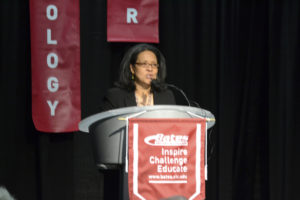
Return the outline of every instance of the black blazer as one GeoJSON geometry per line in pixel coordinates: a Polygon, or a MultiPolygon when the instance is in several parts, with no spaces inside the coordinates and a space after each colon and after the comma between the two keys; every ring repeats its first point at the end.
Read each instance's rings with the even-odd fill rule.
{"type": "MultiPolygon", "coordinates": [[[[104,96],[103,101],[101,107],[101,111],[105,111],[107,110],[125,107],[133,106],[137,106],[135,98],[135,94],[134,91],[130,92],[126,90],[119,88],[115,87],[108,90],[107,94],[104,96]]],[[[154,101],[154,105],[162,105],[160,104],[167,105],[176,105],[175,98],[172,91],[167,89],[163,91],[159,92],[154,91],[153,94],[154,101]]]]}

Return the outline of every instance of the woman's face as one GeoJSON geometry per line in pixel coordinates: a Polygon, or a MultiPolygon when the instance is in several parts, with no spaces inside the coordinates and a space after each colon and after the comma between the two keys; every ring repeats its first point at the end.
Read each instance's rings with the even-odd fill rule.
{"type": "Polygon", "coordinates": [[[146,50],[138,54],[138,56],[135,65],[130,65],[130,67],[131,71],[135,78],[134,80],[136,84],[138,84],[143,87],[145,88],[149,88],[152,80],[157,78],[158,68],[159,67],[158,64],[156,56],[152,51],[146,50]]]}

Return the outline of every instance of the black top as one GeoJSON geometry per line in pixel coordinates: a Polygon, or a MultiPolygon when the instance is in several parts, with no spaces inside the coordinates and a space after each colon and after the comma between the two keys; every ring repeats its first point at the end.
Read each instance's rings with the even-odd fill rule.
{"type": "MultiPolygon", "coordinates": [[[[137,106],[135,98],[135,92],[133,91],[130,92],[124,89],[118,88],[117,87],[109,89],[103,100],[103,102],[101,106],[101,110],[103,111],[125,107],[133,106],[137,106]]],[[[174,105],[176,104],[174,96],[172,91],[167,89],[167,90],[162,91],[160,92],[154,91],[153,94],[154,101],[154,105],[174,105]]]]}

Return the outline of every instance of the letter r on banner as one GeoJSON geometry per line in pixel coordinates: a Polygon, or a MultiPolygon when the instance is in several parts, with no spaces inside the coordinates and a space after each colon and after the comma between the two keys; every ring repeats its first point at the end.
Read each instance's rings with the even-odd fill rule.
{"type": "Polygon", "coordinates": [[[137,24],[138,22],[136,16],[137,18],[138,13],[136,9],[132,8],[127,8],[127,23],[129,24],[133,22],[133,23],[137,24]]]}

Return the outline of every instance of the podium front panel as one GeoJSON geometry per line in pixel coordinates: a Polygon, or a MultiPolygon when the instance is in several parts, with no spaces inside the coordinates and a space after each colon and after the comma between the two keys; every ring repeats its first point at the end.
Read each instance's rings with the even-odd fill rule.
{"type": "MultiPolygon", "coordinates": [[[[83,120],[79,125],[80,130],[87,132],[87,128],[90,135],[91,133],[92,146],[95,160],[96,164],[99,169],[110,169],[119,168],[125,163],[126,143],[126,118],[138,114],[134,117],[143,118],[194,118],[198,115],[205,118],[209,118],[214,119],[214,116],[210,112],[203,109],[196,108],[192,107],[178,106],[152,106],[150,107],[130,107],[112,110],[106,112],[100,113],[83,120]],[[191,113],[196,114],[191,116],[191,113]],[[142,115],[138,113],[143,112],[142,115]]],[[[214,125],[214,121],[210,121],[208,124],[208,129],[214,125]]]]}

